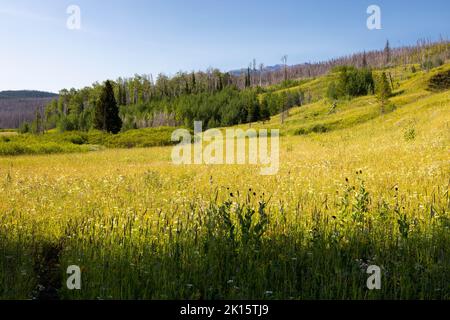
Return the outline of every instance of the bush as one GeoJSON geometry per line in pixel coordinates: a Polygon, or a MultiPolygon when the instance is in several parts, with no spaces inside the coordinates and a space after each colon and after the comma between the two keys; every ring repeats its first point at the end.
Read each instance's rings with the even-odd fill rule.
{"type": "Polygon", "coordinates": [[[172,132],[177,128],[171,127],[159,127],[157,128],[152,128],[132,130],[115,135],[96,130],[93,130],[87,133],[83,132],[79,132],[51,133],[42,135],[24,134],[5,137],[0,137],[0,155],[40,154],[82,152],[97,150],[99,145],[111,148],[122,148],[147,147],[173,145],[175,143],[171,141],[172,132]]]}
{"type": "Polygon", "coordinates": [[[312,132],[317,133],[324,133],[328,131],[328,129],[325,125],[321,124],[316,124],[318,125],[314,125],[311,129],[312,132]]]}
{"type": "Polygon", "coordinates": [[[146,147],[159,146],[170,145],[174,144],[171,140],[172,131],[176,128],[168,127],[161,127],[157,128],[151,128],[135,130],[130,130],[124,133],[119,134],[114,136],[113,135],[109,135],[103,144],[108,147],[119,148],[146,147]]]}
{"type": "Polygon", "coordinates": [[[442,91],[450,89],[450,70],[446,70],[448,71],[441,72],[433,76],[429,81],[428,88],[432,91],[442,91]]]}
{"type": "Polygon", "coordinates": [[[374,86],[374,82],[373,75],[371,70],[366,68],[360,69],[353,67],[348,67],[345,66],[341,67],[332,69],[336,72],[339,72],[339,76],[337,82],[333,82],[329,85],[327,94],[330,99],[335,100],[342,97],[346,97],[350,98],[369,94],[373,94],[374,86]]]}
{"type": "Polygon", "coordinates": [[[62,143],[42,141],[37,140],[35,141],[31,141],[28,139],[23,139],[15,140],[11,139],[11,141],[7,142],[0,142],[0,155],[5,156],[13,156],[29,154],[33,155],[42,154],[66,153],[79,152],[85,152],[90,150],[85,146],[78,146],[68,143],[62,143]]]}
{"type": "Polygon", "coordinates": [[[330,131],[331,128],[325,124],[316,124],[312,126],[307,128],[305,128],[305,127],[297,129],[294,133],[294,135],[306,135],[312,133],[325,133],[329,131],[330,131]]]}
{"type": "Polygon", "coordinates": [[[72,143],[78,145],[86,144],[88,141],[87,136],[84,134],[80,134],[72,133],[68,135],[66,135],[63,139],[64,141],[72,143]]]}
{"type": "Polygon", "coordinates": [[[299,106],[303,105],[304,101],[305,101],[304,92],[300,90],[289,90],[278,93],[268,93],[262,98],[260,114],[261,114],[261,120],[265,120],[270,119],[270,116],[291,109],[292,107],[299,106]]]}
{"type": "Polygon", "coordinates": [[[19,129],[19,133],[26,134],[24,133],[29,133],[30,131],[30,126],[28,122],[24,122],[20,125],[19,129]]]}
{"type": "Polygon", "coordinates": [[[404,138],[406,141],[410,141],[415,139],[416,135],[416,131],[414,126],[412,126],[408,128],[404,131],[404,138]]]}

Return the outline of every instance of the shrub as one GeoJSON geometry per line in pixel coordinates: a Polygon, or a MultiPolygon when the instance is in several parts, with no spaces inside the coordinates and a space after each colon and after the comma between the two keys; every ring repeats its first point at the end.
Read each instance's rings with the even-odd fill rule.
{"type": "Polygon", "coordinates": [[[324,133],[328,131],[328,129],[325,125],[321,124],[316,124],[318,125],[314,125],[311,129],[312,132],[317,133],[324,133]]]}
{"type": "Polygon", "coordinates": [[[304,135],[312,133],[324,133],[330,131],[330,129],[327,125],[323,124],[317,124],[307,128],[301,128],[297,129],[294,133],[296,135],[304,135]]]}
{"type": "Polygon", "coordinates": [[[384,71],[379,78],[377,80],[376,85],[376,89],[377,97],[380,102],[382,106],[382,112],[386,112],[385,111],[384,109],[387,104],[389,98],[392,94],[391,87],[387,79],[386,73],[384,71]]]}
{"type": "Polygon", "coordinates": [[[342,66],[338,68],[332,69],[339,72],[339,76],[337,82],[333,82],[329,84],[328,91],[328,97],[333,100],[342,97],[346,97],[350,98],[354,97],[361,96],[373,93],[374,86],[374,82],[373,75],[371,70],[366,68],[360,69],[353,67],[342,66]]]}
{"type": "Polygon", "coordinates": [[[450,70],[449,70],[442,72],[438,73],[432,77],[430,78],[428,86],[429,90],[434,91],[442,91],[450,89],[450,70]]]}
{"type": "Polygon", "coordinates": [[[19,129],[19,133],[26,134],[24,133],[29,133],[30,131],[30,126],[28,122],[24,122],[20,125],[19,129]]]}

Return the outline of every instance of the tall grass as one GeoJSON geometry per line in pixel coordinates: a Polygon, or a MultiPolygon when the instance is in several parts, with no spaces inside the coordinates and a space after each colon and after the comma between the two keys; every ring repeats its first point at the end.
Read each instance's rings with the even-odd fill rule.
{"type": "MultiPolygon", "coordinates": [[[[260,176],[258,165],[176,166],[170,162],[171,148],[160,146],[148,149],[107,149],[96,152],[12,157],[0,157],[0,298],[125,299],[239,299],[244,298],[281,299],[450,299],[450,205],[449,194],[450,172],[448,149],[450,142],[450,97],[447,92],[433,93],[426,91],[426,82],[417,74],[403,81],[396,96],[390,99],[399,108],[361,122],[351,122],[355,113],[369,114],[376,106],[364,104],[373,98],[367,97],[345,104],[341,110],[329,115],[324,101],[294,109],[282,129],[286,133],[298,129],[299,122],[306,126],[342,119],[341,125],[330,126],[327,132],[296,136],[282,135],[279,174],[272,176],[260,176]],[[69,291],[65,286],[66,268],[73,264],[82,267],[82,287],[81,291],[69,291]],[[382,271],[381,290],[366,289],[367,265],[379,265],[382,271]]],[[[98,133],[45,136],[41,139],[63,138],[72,145],[86,148],[98,133]]],[[[254,124],[254,128],[279,126],[279,118],[265,124],[254,124]]]]}
{"type": "Polygon", "coordinates": [[[24,134],[20,135],[0,135],[0,155],[14,156],[28,154],[42,154],[69,153],[93,151],[99,150],[103,147],[116,148],[149,147],[158,146],[171,145],[171,134],[175,128],[161,127],[136,130],[131,130],[115,135],[110,134],[98,131],[82,132],[49,133],[41,135],[24,134]]]}

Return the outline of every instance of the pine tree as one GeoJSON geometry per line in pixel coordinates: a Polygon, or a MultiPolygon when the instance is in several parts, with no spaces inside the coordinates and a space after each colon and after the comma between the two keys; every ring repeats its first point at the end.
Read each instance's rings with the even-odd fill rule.
{"type": "Polygon", "coordinates": [[[384,108],[388,101],[388,100],[392,93],[390,85],[387,76],[385,72],[383,72],[378,80],[376,84],[376,89],[377,97],[381,104],[381,108],[382,112],[384,112],[384,108]]]}
{"type": "Polygon", "coordinates": [[[260,108],[259,103],[252,102],[250,106],[249,107],[247,118],[247,122],[255,122],[259,120],[260,118],[260,108]]]}
{"type": "Polygon", "coordinates": [[[116,134],[121,131],[122,125],[122,121],[119,116],[119,110],[115,99],[114,94],[113,88],[110,80],[106,81],[101,93],[99,101],[97,102],[94,117],[94,128],[100,130],[116,134]]]}
{"type": "Polygon", "coordinates": [[[250,87],[251,83],[249,82],[251,82],[250,67],[247,68],[247,73],[245,79],[245,88],[246,88],[250,87]]]}

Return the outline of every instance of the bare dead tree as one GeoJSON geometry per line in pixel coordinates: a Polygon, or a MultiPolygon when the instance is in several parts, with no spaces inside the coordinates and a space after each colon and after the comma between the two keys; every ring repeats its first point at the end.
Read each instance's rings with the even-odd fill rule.
{"type": "Polygon", "coordinates": [[[259,65],[259,86],[262,87],[262,77],[264,66],[263,62],[262,64],[261,62],[259,65]]]}
{"type": "Polygon", "coordinates": [[[287,81],[287,61],[288,57],[287,55],[283,55],[281,59],[281,60],[284,65],[284,81],[287,81]]]}

